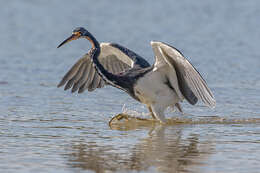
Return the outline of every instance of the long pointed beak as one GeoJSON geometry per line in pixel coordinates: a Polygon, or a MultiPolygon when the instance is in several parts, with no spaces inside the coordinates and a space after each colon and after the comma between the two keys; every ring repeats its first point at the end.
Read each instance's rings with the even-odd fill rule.
{"type": "Polygon", "coordinates": [[[73,34],[61,43],[57,48],[58,48],[65,44],[66,43],[71,42],[69,41],[75,40],[79,38],[79,35],[78,34],[74,34],[73,32],[73,34]]]}

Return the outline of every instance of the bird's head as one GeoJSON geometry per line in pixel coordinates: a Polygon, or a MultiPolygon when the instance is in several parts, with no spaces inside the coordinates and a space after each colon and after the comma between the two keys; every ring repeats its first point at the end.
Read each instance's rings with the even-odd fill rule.
{"type": "Polygon", "coordinates": [[[92,41],[91,36],[92,36],[85,28],[81,27],[77,27],[77,28],[73,30],[72,35],[62,42],[57,48],[59,48],[60,47],[66,43],[67,43],[73,40],[76,40],[83,37],[87,38],[89,41],[92,41]]]}

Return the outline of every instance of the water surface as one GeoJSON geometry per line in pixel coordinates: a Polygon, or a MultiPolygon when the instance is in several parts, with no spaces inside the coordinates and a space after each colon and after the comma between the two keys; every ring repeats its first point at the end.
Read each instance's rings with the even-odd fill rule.
{"type": "Polygon", "coordinates": [[[79,0],[75,2],[58,0],[54,1],[49,0],[43,1],[21,0],[3,1],[0,10],[0,19],[2,23],[0,29],[0,158],[0,172],[56,172],[61,173],[86,172],[179,172],[212,173],[216,172],[229,173],[258,173],[260,168],[260,129],[259,125],[260,105],[260,75],[259,30],[260,2],[256,0],[246,1],[239,0],[221,1],[205,0],[195,1],[139,1],[91,1],[79,0]],[[87,52],[91,45],[84,40],[78,40],[59,49],[55,47],[71,33],[76,26],[84,26],[102,42],[117,42],[133,50],[153,63],[153,54],[149,41],[156,40],[166,42],[178,48],[194,65],[204,77],[216,97],[217,105],[215,109],[209,109],[200,104],[194,107],[186,103],[182,103],[185,114],[181,115],[177,112],[167,112],[167,118],[176,117],[190,122],[162,126],[155,124],[141,124],[123,125],[112,129],[107,125],[111,117],[122,112],[123,106],[134,115],[144,117],[148,113],[145,107],[117,89],[107,87],[90,93],[72,94],[55,87],[64,74],[77,59],[87,52]]]}

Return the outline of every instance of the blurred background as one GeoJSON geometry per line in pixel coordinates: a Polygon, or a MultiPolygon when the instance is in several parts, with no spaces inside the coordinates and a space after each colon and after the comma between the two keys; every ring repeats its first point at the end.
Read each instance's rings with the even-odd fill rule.
{"type": "MultiPolygon", "coordinates": [[[[260,54],[259,50],[260,40],[260,2],[256,0],[245,1],[239,0],[199,0],[195,1],[189,0],[178,1],[173,0],[155,1],[86,0],[71,1],[67,0],[17,0],[7,1],[1,0],[0,13],[0,140],[0,172],[138,172],[259,172],[259,144],[260,138],[259,118],[260,112],[260,54]],[[150,45],[151,40],[163,41],[179,49],[192,63],[202,75],[215,95],[217,103],[216,109],[208,109],[200,104],[194,107],[186,103],[182,104],[186,117],[193,119],[197,117],[227,119],[229,123],[179,125],[167,127],[136,127],[129,129],[110,129],[107,123],[111,117],[121,112],[123,106],[142,115],[147,113],[146,108],[118,89],[108,87],[89,93],[75,94],[55,88],[67,70],[83,55],[89,50],[90,44],[85,40],[78,40],[59,49],[56,48],[59,43],[69,36],[74,28],[82,26],[89,30],[100,42],[115,42],[129,48],[153,63],[153,52],[150,45]],[[236,121],[243,122],[236,125],[236,121]]],[[[181,116],[181,114],[169,112],[168,117],[181,116]]]]}

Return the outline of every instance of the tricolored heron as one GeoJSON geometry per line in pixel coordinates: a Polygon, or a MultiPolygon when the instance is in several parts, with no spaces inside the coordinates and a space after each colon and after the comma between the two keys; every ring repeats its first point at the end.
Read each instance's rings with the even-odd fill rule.
{"type": "Polygon", "coordinates": [[[105,84],[110,85],[120,89],[126,92],[136,100],[144,104],[146,104],[153,118],[158,120],[162,123],[166,122],[164,112],[167,107],[176,106],[181,112],[182,110],[179,103],[185,99],[191,104],[195,105],[199,98],[206,105],[210,107],[214,107],[216,103],[212,93],[204,80],[197,70],[192,65],[183,55],[180,51],[173,47],[164,43],[152,41],[151,45],[155,55],[155,62],[152,66],[144,59],[132,51],[118,44],[112,43],[99,43],[92,34],[82,27],[74,29],[71,36],[62,42],[58,47],[58,48],[64,44],[80,38],[85,38],[89,40],[92,46],[88,53],[79,60],[66,74],[58,85],[60,87],[66,84],[64,89],[66,90],[72,87],[72,92],[78,91],[79,94],[86,90],[91,91],[95,90],[97,88],[102,88],[105,84]]]}

